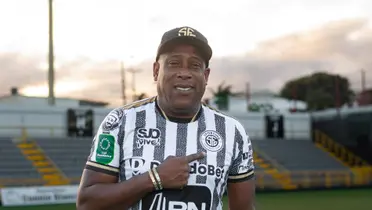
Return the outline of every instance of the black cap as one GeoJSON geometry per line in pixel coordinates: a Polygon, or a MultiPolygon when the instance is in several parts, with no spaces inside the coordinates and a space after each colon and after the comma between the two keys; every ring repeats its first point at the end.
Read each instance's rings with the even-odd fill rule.
{"type": "Polygon", "coordinates": [[[207,68],[212,55],[212,50],[208,43],[208,41],[206,37],[198,31],[196,29],[186,26],[182,27],[180,27],[172,29],[164,33],[162,37],[161,42],[158,48],[157,53],[156,60],[158,60],[160,55],[168,50],[168,46],[172,46],[175,44],[188,44],[192,45],[200,51],[202,58],[205,60],[207,68]]]}

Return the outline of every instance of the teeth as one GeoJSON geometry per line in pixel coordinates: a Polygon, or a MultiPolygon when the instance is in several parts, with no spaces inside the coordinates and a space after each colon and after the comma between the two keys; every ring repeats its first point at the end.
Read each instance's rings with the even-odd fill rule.
{"type": "Polygon", "coordinates": [[[191,89],[190,87],[186,88],[178,87],[175,88],[178,90],[183,91],[187,91],[191,89]]]}

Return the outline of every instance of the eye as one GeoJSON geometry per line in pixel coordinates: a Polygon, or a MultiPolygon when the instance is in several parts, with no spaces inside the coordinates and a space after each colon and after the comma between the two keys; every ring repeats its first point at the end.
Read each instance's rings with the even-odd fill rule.
{"type": "Polygon", "coordinates": [[[200,69],[201,67],[201,63],[195,62],[193,63],[192,63],[191,67],[195,69],[200,69]]]}
{"type": "Polygon", "coordinates": [[[180,62],[176,60],[170,60],[169,62],[168,60],[168,65],[171,66],[179,66],[180,64],[180,62]]]}

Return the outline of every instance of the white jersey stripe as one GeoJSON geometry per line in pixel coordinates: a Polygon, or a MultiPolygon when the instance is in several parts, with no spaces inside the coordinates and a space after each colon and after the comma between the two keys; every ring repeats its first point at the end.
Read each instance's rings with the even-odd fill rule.
{"type": "MultiPolygon", "coordinates": [[[[186,155],[197,153],[197,147],[198,137],[197,132],[198,122],[194,122],[189,124],[187,134],[188,138],[187,141],[188,147],[187,145],[186,155]]],[[[189,177],[188,184],[191,185],[195,184],[196,182],[196,176],[195,174],[191,174],[189,177]]]]}
{"type": "MultiPolygon", "coordinates": [[[[214,113],[209,111],[210,110],[206,110],[204,111],[206,122],[206,131],[212,131],[216,130],[215,117],[214,113]]],[[[206,150],[207,154],[206,159],[206,163],[207,167],[210,166],[216,167],[217,163],[217,156],[218,152],[214,152],[212,151],[206,150]]],[[[212,177],[207,177],[208,186],[214,186],[215,177],[210,176],[212,177]]],[[[201,141],[203,141],[203,138],[199,136],[199,137],[198,141],[202,143],[201,141]]],[[[214,187],[212,189],[211,187],[211,192],[213,192],[214,187]]]]}
{"type": "MultiPolygon", "coordinates": [[[[133,157],[138,158],[143,157],[143,147],[145,146],[143,140],[144,139],[139,138],[140,131],[139,129],[145,128],[147,123],[146,122],[146,115],[147,110],[146,109],[136,113],[136,119],[135,123],[136,127],[134,135],[133,146],[132,145],[133,153],[133,157]]],[[[141,202],[137,203],[132,207],[133,210],[137,210],[141,209],[141,202]]],[[[147,134],[149,134],[145,132],[145,136],[147,134]]]]}
{"type": "Polygon", "coordinates": [[[177,139],[176,141],[177,133],[175,132],[177,129],[177,123],[176,123],[168,121],[166,123],[166,135],[165,146],[164,157],[166,158],[169,156],[175,156],[176,154],[176,145],[177,139]]]}
{"type": "MultiPolygon", "coordinates": [[[[125,136],[123,140],[123,152],[124,156],[122,160],[121,161],[121,168],[125,168],[125,170],[121,173],[123,178],[125,177],[127,180],[133,176],[133,170],[127,170],[128,168],[130,169],[130,165],[126,164],[128,159],[127,157],[133,157],[133,141],[135,133],[136,123],[132,122],[136,122],[136,118],[137,116],[136,112],[130,112],[126,114],[126,120],[128,121],[125,126],[126,132],[125,131],[125,136]]],[[[124,181],[123,179],[120,180],[124,181]]]]}

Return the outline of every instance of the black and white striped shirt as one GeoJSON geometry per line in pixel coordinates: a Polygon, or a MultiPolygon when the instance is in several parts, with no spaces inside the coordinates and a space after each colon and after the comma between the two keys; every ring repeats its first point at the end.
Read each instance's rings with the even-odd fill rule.
{"type": "Polygon", "coordinates": [[[150,168],[158,166],[166,158],[171,155],[176,156],[183,156],[202,151],[206,153],[206,158],[190,163],[191,169],[188,184],[183,190],[169,190],[155,191],[144,198],[130,209],[136,210],[195,209],[213,209],[222,210],[222,198],[228,182],[236,182],[243,181],[253,178],[254,174],[253,155],[251,142],[242,125],[236,120],[203,105],[194,122],[176,122],[172,120],[167,120],[157,106],[156,97],[139,101],[125,107],[115,109],[108,114],[102,123],[93,141],[91,152],[85,168],[118,176],[120,181],[125,181],[136,175],[147,172],[150,168]]]}

